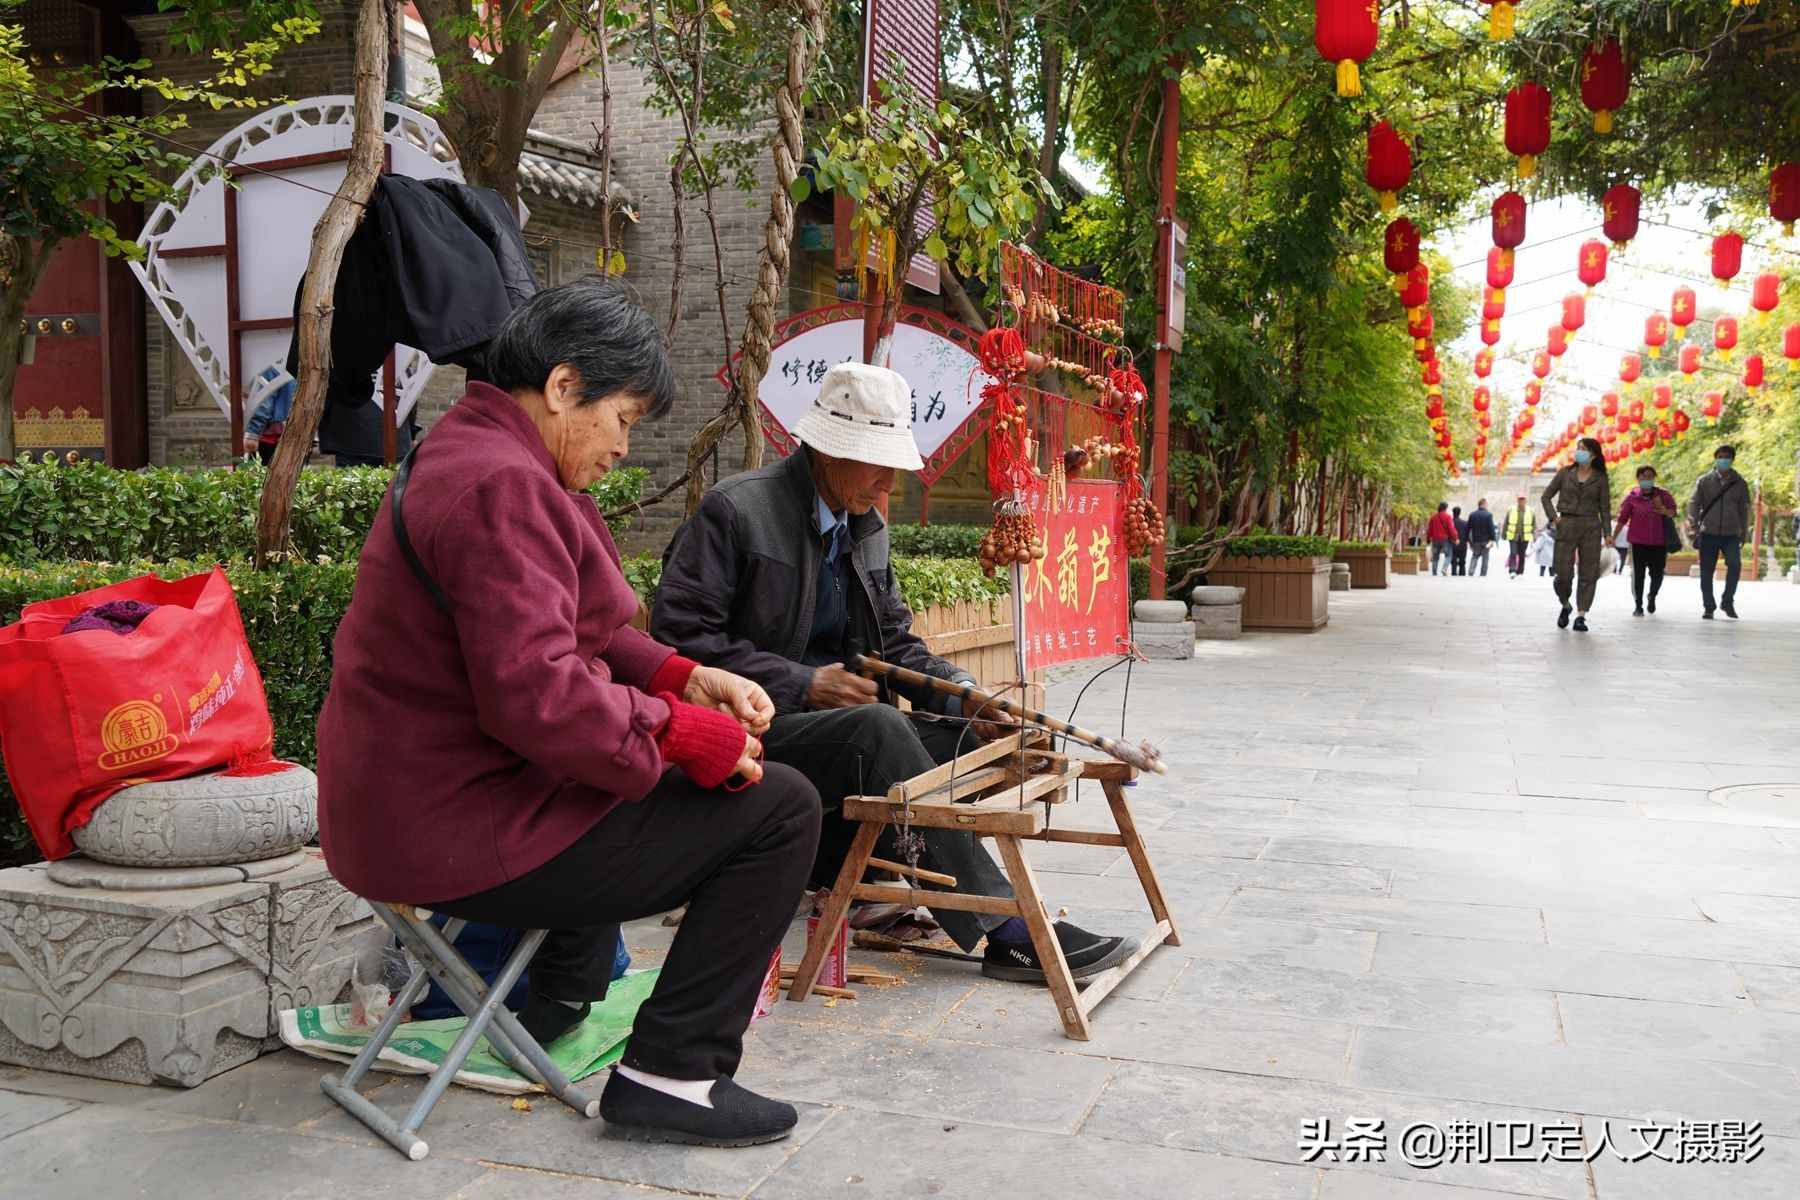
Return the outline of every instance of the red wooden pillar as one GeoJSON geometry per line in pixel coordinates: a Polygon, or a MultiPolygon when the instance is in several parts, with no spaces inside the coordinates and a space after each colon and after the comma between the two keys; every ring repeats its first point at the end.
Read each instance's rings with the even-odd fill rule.
{"type": "MultiPolygon", "coordinates": [[[[1179,138],[1180,98],[1180,59],[1169,64],[1169,75],[1164,79],[1158,241],[1158,329],[1154,365],[1151,501],[1159,513],[1168,513],[1168,458],[1170,391],[1173,350],[1168,331],[1172,282],[1166,277],[1172,268],[1172,247],[1175,231],[1176,168],[1179,138]]],[[[1154,600],[1166,598],[1166,547],[1160,543],[1151,550],[1150,595],[1154,600]]]]}

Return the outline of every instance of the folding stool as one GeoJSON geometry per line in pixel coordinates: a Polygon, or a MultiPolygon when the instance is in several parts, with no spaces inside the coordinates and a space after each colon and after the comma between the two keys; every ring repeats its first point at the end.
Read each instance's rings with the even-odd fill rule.
{"type": "Polygon", "coordinates": [[[393,932],[415,966],[375,1033],[340,1077],[327,1076],[320,1081],[325,1094],[410,1159],[417,1162],[428,1156],[428,1144],[416,1134],[484,1034],[495,1052],[511,1069],[539,1084],[581,1115],[592,1119],[599,1114],[599,1104],[575,1087],[503,1003],[548,931],[528,930],[490,988],[451,945],[466,923],[452,918],[441,931],[429,923],[430,912],[410,905],[368,901],[373,911],[393,932]],[[428,979],[435,979],[469,1021],[402,1121],[395,1118],[355,1090],[410,1009],[424,995],[428,979]]]}

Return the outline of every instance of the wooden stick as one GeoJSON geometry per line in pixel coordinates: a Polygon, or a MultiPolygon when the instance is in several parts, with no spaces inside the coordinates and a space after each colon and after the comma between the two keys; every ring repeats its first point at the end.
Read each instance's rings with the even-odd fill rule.
{"type": "Polygon", "coordinates": [[[990,708],[1025,723],[1038,726],[1087,745],[1137,769],[1163,774],[1168,771],[1158,750],[1146,741],[1133,748],[1101,734],[1096,734],[976,687],[970,683],[956,683],[890,664],[874,656],[853,655],[849,666],[859,674],[913,687],[925,687],[941,693],[979,701],[982,710],[990,708]]]}
{"type": "Polygon", "coordinates": [[[923,882],[936,883],[943,886],[953,888],[957,885],[956,877],[946,874],[921,868],[917,868],[881,858],[871,857],[867,863],[868,867],[914,877],[923,882]]]}

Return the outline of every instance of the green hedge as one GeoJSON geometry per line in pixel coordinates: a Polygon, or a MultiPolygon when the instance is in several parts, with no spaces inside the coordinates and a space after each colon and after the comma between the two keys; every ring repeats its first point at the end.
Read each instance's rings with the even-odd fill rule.
{"type": "Polygon", "coordinates": [[[1293,557],[1330,556],[1334,551],[1334,540],[1328,537],[1251,534],[1231,540],[1225,553],[1231,557],[1293,557]]]}
{"type": "Polygon", "coordinates": [[[897,524],[890,527],[889,532],[892,554],[903,555],[975,559],[978,555],[979,543],[988,530],[987,526],[968,524],[919,525],[913,524],[897,524]]]}
{"type": "MultiPolygon", "coordinates": [[[[315,761],[315,724],[329,685],[333,636],[352,595],[357,563],[353,561],[289,561],[258,572],[242,561],[228,562],[225,568],[235,590],[250,646],[262,673],[274,723],[276,751],[280,756],[309,764],[315,761]]],[[[0,563],[0,625],[13,623],[27,603],[64,596],[149,573],[174,580],[209,569],[209,560],[163,562],[47,562],[24,565],[0,563]]],[[[892,561],[901,592],[915,609],[957,601],[1001,598],[1009,592],[1007,574],[985,577],[973,561],[900,556],[892,561]]],[[[8,782],[0,779],[0,866],[36,857],[8,782]]],[[[651,594],[661,574],[660,558],[645,553],[625,560],[626,575],[643,596],[651,594]]]]}
{"type": "MultiPolygon", "coordinates": [[[[0,469],[0,561],[203,561],[247,557],[253,552],[256,515],[266,472],[259,463],[228,469],[186,470],[162,467],[123,472],[86,459],[77,465],[26,463],[0,469]]],[[[306,468],[297,481],[292,523],[293,549],[302,558],[348,559],[357,556],[384,495],[392,472],[384,468],[306,468]]],[[[603,510],[614,510],[638,498],[646,471],[630,468],[612,471],[591,489],[603,510]]],[[[629,524],[616,521],[615,533],[629,524]]]]}
{"type": "Polygon", "coordinates": [[[1367,541],[1350,540],[1334,542],[1334,551],[1373,550],[1384,550],[1388,549],[1388,543],[1383,541],[1367,541]]]}

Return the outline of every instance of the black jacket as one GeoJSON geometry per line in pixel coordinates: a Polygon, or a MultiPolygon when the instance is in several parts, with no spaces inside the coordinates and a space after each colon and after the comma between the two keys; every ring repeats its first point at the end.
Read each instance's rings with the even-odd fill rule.
{"type": "Polygon", "coordinates": [[[1488,510],[1479,508],[1470,514],[1467,525],[1468,540],[1477,544],[1491,543],[1497,540],[1496,528],[1492,513],[1488,510]]]}
{"type": "MultiPolygon", "coordinates": [[[[698,511],[678,530],[664,556],[664,568],[652,609],[651,635],[688,658],[744,676],[762,685],[781,714],[804,712],[814,668],[801,662],[812,628],[817,580],[825,564],[815,491],[804,449],[776,464],[724,480],[707,492],[698,511]]],[[[850,589],[848,643],[896,665],[945,679],[973,680],[969,674],[931,653],[911,630],[912,615],[893,580],[886,522],[874,511],[849,518],[851,572],[856,582],[850,589]]],[[[914,706],[950,712],[956,698],[901,689],[914,706]]]]}

